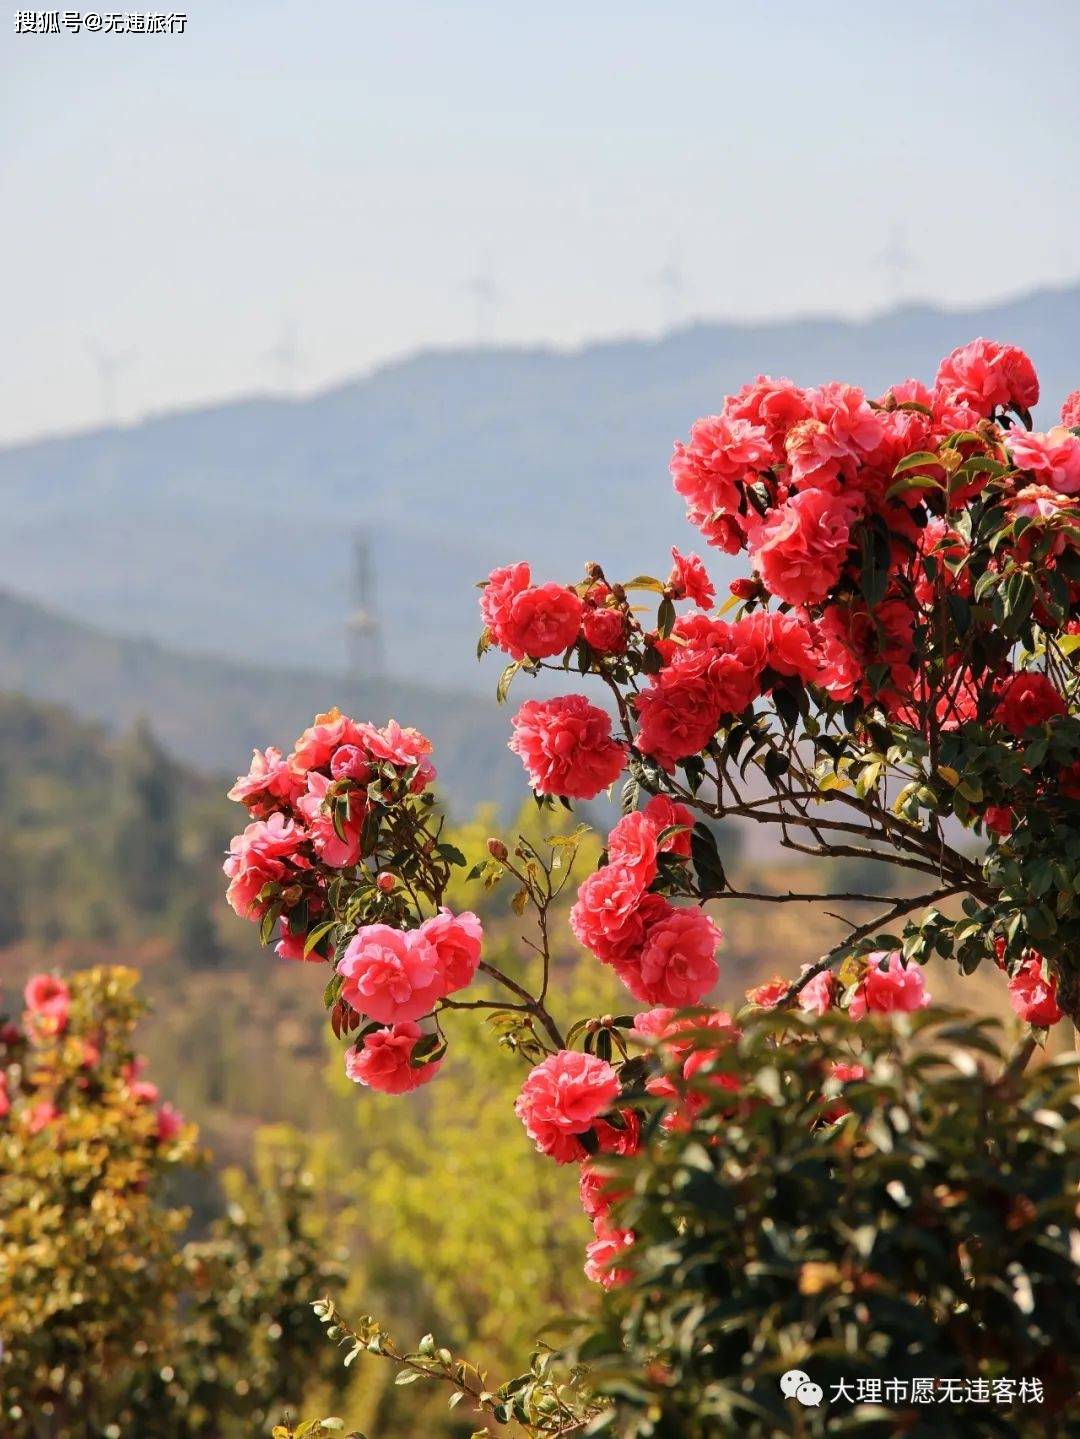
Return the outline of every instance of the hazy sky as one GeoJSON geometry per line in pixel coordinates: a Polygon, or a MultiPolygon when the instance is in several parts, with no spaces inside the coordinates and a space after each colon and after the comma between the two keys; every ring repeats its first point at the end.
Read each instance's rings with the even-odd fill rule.
{"type": "Polygon", "coordinates": [[[0,337],[5,375],[0,438],[97,423],[106,404],[94,351],[128,357],[116,380],[120,416],[279,386],[314,387],[415,348],[490,339],[568,344],[617,333],[650,332],[693,315],[744,317],[827,310],[863,314],[901,292],[962,304],[1080,275],[1080,5],[1073,0],[913,0],[893,6],[854,0],[547,4],[340,0],[190,0],[186,35],[14,35],[14,6],[0,24],[0,337]],[[906,271],[882,261],[891,239],[911,254],[906,271]],[[478,306],[469,282],[479,275],[498,293],[478,306]],[[294,325],[298,365],[275,360],[294,325]]]}

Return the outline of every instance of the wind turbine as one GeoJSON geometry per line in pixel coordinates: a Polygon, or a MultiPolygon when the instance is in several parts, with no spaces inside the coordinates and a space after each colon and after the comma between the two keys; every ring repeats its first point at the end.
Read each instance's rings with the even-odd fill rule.
{"type": "Polygon", "coordinates": [[[662,325],[664,330],[672,330],[683,316],[688,287],[682,262],[677,253],[673,253],[665,265],[649,277],[651,282],[661,293],[662,325]]]}
{"type": "Polygon", "coordinates": [[[297,376],[302,367],[302,362],[298,340],[298,328],[294,319],[286,318],[282,323],[277,342],[266,352],[264,358],[277,375],[280,389],[289,393],[295,389],[297,376]]]}
{"type": "Polygon", "coordinates": [[[890,229],[888,241],[876,258],[886,278],[886,286],[889,300],[896,305],[903,299],[907,287],[906,281],[917,269],[916,262],[908,244],[906,227],[900,222],[895,222],[890,229]]]}
{"type": "Polygon", "coordinates": [[[87,340],[87,349],[97,372],[101,399],[102,422],[107,425],[116,423],[118,412],[117,405],[118,377],[135,362],[136,356],[132,351],[123,352],[109,351],[92,340],[87,340]]]}
{"type": "Polygon", "coordinates": [[[493,277],[491,262],[485,268],[465,283],[464,290],[472,296],[474,307],[476,340],[479,345],[491,341],[494,316],[502,298],[502,294],[493,277]]]}

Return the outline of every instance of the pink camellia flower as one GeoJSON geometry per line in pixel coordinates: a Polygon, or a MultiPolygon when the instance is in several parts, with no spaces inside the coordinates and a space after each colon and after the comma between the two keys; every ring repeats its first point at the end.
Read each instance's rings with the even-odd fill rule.
{"type": "Polygon", "coordinates": [[[1057,1003],[1057,984],[1053,977],[1045,978],[1043,974],[1043,963],[1041,955],[1033,951],[1029,951],[1014,974],[1008,980],[1008,993],[1012,1009],[1025,1022],[1037,1027],[1050,1027],[1064,1017],[1057,1003]]]}
{"type": "Polygon", "coordinates": [[[1070,429],[1080,427],[1080,388],[1070,393],[1063,403],[1061,411],[1061,424],[1070,429]]]}
{"type": "Polygon", "coordinates": [[[613,1119],[597,1118],[593,1128],[602,1153],[624,1156],[636,1154],[640,1148],[641,1130],[641,1121],[637,1112],[629,1109],[618,1110],[618,1123],[613,1119]]]}
{"type": "Polygon", "coordinates": [[[751,988],[746,991],[746,998],[749,1003],[757,1007],[768,1009],[774,1008],[785,998],[791,987],[791,981],[779,976],[775,976],[762,984],[751,988]]]}
{"type": "Polygon", "coordinates": [[[626,1283],[632,1277],[631,1270],[619,1266],[618,1261],[634,1243],[635,1237],[631,1230],[609,1226],[603,1216],[598,1216],[594,1221],[595,1240],[586,1246],[586,1262],[584,1269],[587,1279],[609,1289],[626,1283]]]}
{"type": "Polygon", "coordinates": [[[617,655],[625,652],[628,640],[626,619],[622,610],[618,608],[591,605],[584,608],[582,619],[582,633],[589,646],[600,655],[617,655]]]}
{"type": "Polygon", "coordinates": [[[419,1025],[412,1021],[403,1021],[367,1034],[360,1045],[348,1049],[345,1058],[346,1073],[351,1080],[383,1093],[400,1094],[412,1091],[433,1079],[443,1062],[442,1058],[416,1067],[411,1064],[413,1052],[422,1035],[419,1025]]]}
{"type": "Polygon", "coordinates": [[[894,385],[879,399],[878,403],[884,405],[891,400],[898,405],[915,403],[932,409],[933,395],[929,388],[922,382],[916,379],[910,378],[894,385]]]}
{"type": "MultiPolygon", "coordinates": [[[[829,1077],[841,1085],[865,1079],[866,1073],[865,1067],[857,1063],[849,1063],[841,1061],[834,1061],[829,1066],[829,1077]]],[[[823,1111],[822,1118],[828,1123],[833,1123],[850,1113],[850,1107],[843,1099],[838,1097],[823,1111]]]]}
{"type": "Polygon", "coordinates": [[[355,744],[343,744],[333,752],[330,761],[331,778],[338,779],[348,778],[363,786],[371,780],[372,768],[366,750],[355,744]]]}
{"type": "Polygon", "coordinates": [[[325,956],[318,952],[317,946],[307,953],[305,951],[307,936],[306,932],[294,933],[283,920],[279,929],[279,939],[275,946],[275,952],[281,959],[293,962],[309,962],[322,963],[325,956]]]}
{"type": "Polygon", "coordinates": [[[59,1118],[59,1111],[56,1105],[51,1100],[43,1099],[36,1104],[28,1111],[24,1111],[24,1116],[27,1129],[32,1134],[37,1134],[51,1125],[59,1118]]]}
{"type": "Polygon", "coordinates": [[[533,585],[530,567],[523,563],[493,571],[482,592],[480,602],[482,616],[494,642],[517,660],[547,657],[561,653],[576,641],[581,625],[583,605],[579,596],[572,590],[554,583],[533,585]]]}
{"type": "Polygon", "coordinates": [[[25,986],[24,997],[27,1009],[38,1031],[53,1034],[60,1034],[67,1026],[70,1004],[70,990],[64,981],[53,975],[43,973],[31,977],[25,986]]]}
{"type": "Polygon", "coordinates": [[[862,460],[881,445],[885,435],[885,423],[881,415],[870,407],[861,388],[837,382],[832,382],[806,392],[810,415],[791,429],[785,438],[785,449],[793,478],[802,490],[808,487],[836,489],[842,476],[852,476],[862,460]]]}
{"type": "Polygon", "coordinates": [[[926,992],[923,971],[918,965],[905,965],[899,950],[889,954],[879,951],[868,955],[868,969],[856,988],[848,1008],[852,1019],[860,1020],[869,1012],[908,1012],[927,1007],[932,997],[926,992]]]}
{"type": "Polygon", "coordinates": [[[630,959],[640,952],[645,936],[646,920],[666,911],[666,902],[662,896],[644,894],[640,878],[633,870],[619,865],[609,864],[599,869],[583,881],[569,916],[572,932],[581,944],[603,962],[617,964],[630,959]]]}
{"type": "Polygon", "coordinates": [[[826,969],[809,981],[798,993],[797,1002],[803,1012],[820,1016],[831,1008],[835,998],[837,985],[834,975],[826,969]]]}
{"type": "Polygon", "coordinates": [[[294,770],[302,774],[312,769],[322,769],[329,763],[334,752],[342,745],[355,745],[358,741],[360,727],[351,719],[335,707],[316,716],[313,722],[297,740],[289,761],[294,770]]]}
{"type": "Polygon", "coordinates": [[[354,1010],[382,1023],[415,1020],[430,1012],[444,992],[438,952],[418,931],[400,931],[382,923],[362,927],[347,946],[336,967],[343,980],[341,995],[354,1010]]]}
{"type": "Polygon", "coordinates": [[[162,1143],[169,1143],[177,1137],[183,1128],[185,1122],[182,1114],[169,1102],[164,1102],[157,1111],[156,1122],[157,1126],[156,1130],[158,1141],[162,1143]]]}
{"type": "Polygon", "coordinates": [[[674,545],[671,549],[673,567],[667,582],[673,591],[675,600],[688,599],[703,609],[710,609],[715,601],[715,589],[702,561],[696,554],[682,555],[674,545]]]}
{"type": "Polygon", "coordinates": [[[304,780],[275,747],[269,747],[264,751],[254,749],[251,766],[247,775],[239,776],[227,795],[229,799],[242,802],[259,813],[268,812],[277,804],[287,809],[304,790],[304,780]]]}
{"type": "Polygon", "coordinates": [[[438,774],[429,757],[433,750],[432,742],[414,727],[401,727],[396,720],[392,719],[381,729],[371,725],[359,725],[360,738],[369,756],[377,762],[388,762],[400,769],[417,769],[411,785],[411,793],[419,793],[434,781],[438,774]]]}
{"type": "Polygon", "coordinates": [[[157,1104],[159,1092],[157,1085],[141,1077],[147,1067],[147,1060],[142,1057],[137,1057],[123,1066],[121,1073],[128,1093],[138,1104],[157,1104]]]}
{"type": "Polygon", "coordinates": [[[542,658],[560,654],[574,644],[580,632],[583,604],[574,591],[553,582],[527,588],[514,598],[497,641],[515,659],[542,658]]]}
{"type": "Polygon", "coordinates": [[[659,837],[665,830],[679,828],[680,832],[672,834],[659,843],[659,851],[689,859],[691,852],[691,832],[694,822],[692,813],[686,806],[672,800],[666,795],[661,794],[651,797],[644,809],[645,814],[653,824],[659,837]]]}
{"type": "Polygon", "coordinates": [[[1036,671],[1020,671],[1013,674],[1002,688],[1000,701],[994,712],[994,718],[1001,723],[1016,737],[1020,737],[1030,728],[1041,724],[1052,718],[1066,713],[1066,704],[1060,693],[1046,675],[1036,671]]]}
{"type": "Polygon", "coordinates": [[[783,442],[787,432],[796,424],[810,415],[810,406],[806,392],[786,378],[775,379],[761,375],[746,385],[734,396],[728,397],[723,408],[724,416],[732,420],[742,420],[764,429],[773,447],[778,461],[783,455],[783,442]]]}
{"type": "Polygon", "coordinates": [[[482,619],[494,642],[501,645],[514,599],[531,586],[531,568],[526,562],[519,562],[492,571],[482,589],[479,601],[482,619]]]}
{"type": "MultiPolygon", "coordinates": [[[[691,523],[706,531],[709,542],[725,548],[734,536],[708,531],[715,514],[733,516],[738,512],[742,497],[740,486],[751,481],[774,463],[774,451],[765,429],[742,419],[731,419],[726,416],[711,416],[699,420],[693,425],[689,444],[677,443],[669,467],[675,489],[687,503],[687,514],[691,523]]],[[[732,553],[737,552],[740,544],[736,541],[732,553]]]]}
{"type": "Polygon", "coordinates": [[[438,914],[424,921],[416,933],[435,951],[443,996],[448,995],[469,985],[474,977],[480,962],[483,937],[481,921],[474,913],[467,911],[455,914],[443,906],[438,914]]]}
{"type": "Polygon", "coordinates": [[[1017,347],[979,338],[953,351],[940,364],[935,380],[935,400],[948,404],[969,406],[986,418],[994,409],[1009,406],[1028,410],[1038,402],[1039,384],[1033,365],[1025,353],[1017,347]]]}
{"type": "Polygon", "coordinates": [[[856,497],[836,495],[818,489],[801,492],[779,506],[761,526],[752,544],[751,553],[755,566],[771,593],[784,602],[796,605],[816,603],[823,599],[839,578],[848,554],[851,527],[860,516],[860,500],[856,497]]]}
{"type": "Polygon", "coordinates": [[[816,627],[807,617],[759,610],[737,622],[735,628],[742,644],[755,649],[761,656],[760,668],[768,668],[778,674],[796,677],[806,682],[815,682],[820,678],[821,662],[816,627]]]}
{"type": "Polygon", "coordinates": [[[642,890],[646,889],[656,877],[658,871],[657,856],[657,830],[652,820],[643,811],[634,811],[619,820],[608,836],[607,849],[609,864],[620,866],[632,873],[642,890]]]}
{"type": "Polygon", "coordinates": [[[260,911],[257,898],[265,883],[283,881],[297,859],[297,852],[308,836],[295,821],[275,812],[266,820],[253,821],[241,834],[233,838],[223,868],[230,881],[226,897],[231,907],[241,918],[257,918],[260,911]]]}
{"type": "Polygon", "coordinates": [[[8,1086],[8,1082],[6,1070],[0,1070],[0,1118],[6,1117],[9,1113],[11,1108],[8,1086]]]}
{"type": "Polygon", "coordinates": [[[582,1163],[579,1179],[579,1196],[583,1210],[590,1220],[607,1215],[613,1203],[627,1194],[629,1190],[616,1188],[617,1182],[610,1176],[600,1174],[590,1159],[582,1163]]]}
{"type": "Polygon", "coordinates": [[[333,816],[326,804],[328,790],[332,782],[321,773],[310,771],[307,776],[307,792],[296,801],[295,809],[306,823],[309,835],[316,851],[325,864],[335,868],[344,868],[356,865],[361,857],[361,836],[367,807],[362,794],[354,790],[347,791],[347,814],[341,824],[342,835],[335,826],[333,816]]]}
{"type": "Polygon", "coordinates": [[[1016,467],[1035,476],[1038,482],[1061,494],[1074,495],[1080,492],[1080,438],[1063,427],[1056,427],[1045,434],[1029,432],[1016,428],[1009,431],[1006,440],[1007,447],[1016,467]]]}
{"type": "Polygon", "coordinates": [[[508,747],[521,758],[533,787],[538,794],[592,800],[619,777],[625,763],[625,746],[612,738],[610,717],[578,693],[547,700],[531,700],[524,703],[512,721],[514,733],[508,747]]]}
{"type": "Polygon", "coordinates": [[[700,908],[677,908],[665,903],[665,909],[648,927],[640,957],[616,966],[621,978],[636,998],[646,1003],[677,1008],[697,1004],[715,985],[719,972],[715,954],[724,936],[718,927],[700,908]]]}
{"type": "Polygon", "coordinates": [[[538,1150],[561,1163],[583,1158],[587,1152],[577,1137],[591,1128],[596,1120],[615,1103],[620,1091],[618,1075],[611,1065],[595,1056],[576,1051],[562,1050],[546,1059],[530,1072],[515,1103],[515,1111],[538,1150]]]}
{"type": "Polygon", "coordinates": [[[656,760],[670,774],[678,760],[700,752],[715,735],[721,716],[721,699],[717,685],[706,665],[694,667],[679,664],[650,677],[650,687],[637,695],[635,701],[639,726],[636,742],[637,749],[656,760]]]}

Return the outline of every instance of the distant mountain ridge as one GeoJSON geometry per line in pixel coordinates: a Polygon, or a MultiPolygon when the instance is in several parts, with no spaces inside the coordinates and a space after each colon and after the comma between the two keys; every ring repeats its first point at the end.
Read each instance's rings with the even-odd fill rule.
{"type": "MultiPolygon", "coordinates": [[[[478,349],[422,353],[308,398],[257,398],[152,418],[130,428],[97,431],[0,449],[0,493],[6,529],[4,584],[116,631],[237,658],[328,673],[343,668],[351,531],[361,524],[370,532],[391,669],[456,687],[494,683],[493,659],[480,674],[471,659],[478,625],[473,583],[496,563],[528,557],[545,578],[572,578],[594,557],[618,573],[667,570],[666,545],[693,541],[665,471],[672,440],[758,371],[788,375],[803,383],[847,377],[875,393],[912,373],[930,379],[942,354],[980,333],[1027,347],[1043,379],[1042,422],[1052,423],[1062,395],[1080,383],[1080,285],[1038,292],[963,313],[912,304],[864,321],[820,318],[750,324],[697,324],[659,340],[615,340],[568,352],[539,349],[478,349]]],[[[712,565],[721,581],[736,572],[735,562],[713,554],[712,565]]]]}

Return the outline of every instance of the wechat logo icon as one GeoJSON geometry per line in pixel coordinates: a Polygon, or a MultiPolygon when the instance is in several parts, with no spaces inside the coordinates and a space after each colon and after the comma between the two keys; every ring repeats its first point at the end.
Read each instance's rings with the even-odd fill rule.
{"type": "Polygon", "coordinates": [[[821,1404],[823,1397],[823,1389],[813,1382],[805,1372],[797,1369],[785,1371],[780,1380],[780,1388],[786,1398],[794,1398],[805,1407],[816,1407],[821,1404]]]}

